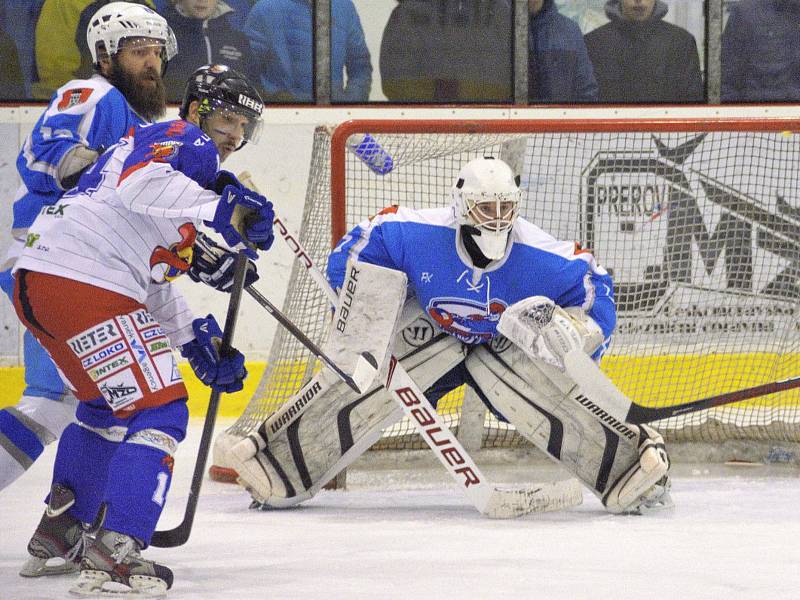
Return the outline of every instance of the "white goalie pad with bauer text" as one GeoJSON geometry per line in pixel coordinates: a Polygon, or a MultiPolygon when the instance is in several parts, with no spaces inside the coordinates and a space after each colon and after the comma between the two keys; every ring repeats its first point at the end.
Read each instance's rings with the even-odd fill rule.
{"type": "MultiPolygon", "coordinates": [[[[384,429],[402,418],[402,411],[377,381],[360,397],[333,375],[323,370],[306,383],[300,391],[247,438],[228,450],[230,465],[238,472],[240,481],[259,502],[276,507],[289,506],[308,499],[377,440],[384,429]]],[[[363,351],[370,352],[384,368],[391,340],[395,336],[394,351],[401,357],[408,370],[420,375],[420,365],[435,363],[443,369],[421,377],[422,385],[428,386],[464,358],[459,343],[445,334],[417,345],[405,343],[402,333],[394,336],[395,331],[403,331],[406,323],[417,318],[412,306],[419,306],[412,300],[406,303],[406,313],[402,311],[407,279],[403,273],[363,263],[348,264],[348,276],[344,282],[328,340],[324,347],[330,357],[346,371],[352,369],[363,351]],[[433,355],[444,361],[428,361],[433,355]]]]}

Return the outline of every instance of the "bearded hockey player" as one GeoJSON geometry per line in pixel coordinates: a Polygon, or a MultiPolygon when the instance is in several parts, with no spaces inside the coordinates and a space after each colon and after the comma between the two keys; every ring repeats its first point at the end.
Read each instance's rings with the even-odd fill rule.
{"type": "Polygon", "coordinates": [[[174,451],[185,435],[188,417],[187,394],[171,348],[179,348],[203,383],[223,392],[238,391],[246,374],[243,355],[237,351],[222,357],[217,350],[222,333],[212,314],[196,320],[171,281],[190,269],[199,225],[208,225],[230,245],[256,258],[256,249],[267,250],[273,241],[271,202],[241,185],[232,174],[219,170],[219,162],[259,134],[262,105],[259,95],[244,77],[223,66],[203,66],[188,82],[179,120],[137,127],[105,152],[61,201],[43,210],[30,227],[26,246],[14,268],[15,285],[14,300],[18,316],[52,357],[79,402],[75,422],[67,426],[59,440],[48,506],[28,546],[31,557],[20,574],[33,576],[71,571],[80,563],[80,577],[72,592],[79,594],[109,593],[106,583],[122,584],[138,595],[163,594],[174,580],[169,568],[142,557],[140,551],[149,544],[170,487],[174,451]],[[94,538],[83,536],[83,523],[103,523],[94,538]],[[61,566],[50,567],[48,559],[62,558],[61,566]]]}
{"type": "MultiPolygon", "coordinates": [[[[165,96],[162,74],[177,51],[174,35],[164,18],[147,7],[125,2],[113,2],[102,7],[91,18],[85,35],[97,73],[89,79],[69,81],[58,90],[26,140],[16,162],[22,183],[16,195],[13,210],[13,243],[0,276],[0,284],[10,299],[13,291],[11,268],[25,243],[27,230],[43,206],[51,205],[76,184],[81,173],[95,162],[102,150],[114,144],[133,127],[164,116],[165,96]]],[[[52,361],[29,331],[24,334],[25,390],[17,405],[0,411],[0,490],[22,475],[41,454],[45,446],[58,438],[74,414],[76,399],[61,380],[52,361]]]]}
{"type": "MultiPolygon", "coordinates": [[[[566,373],[564,357],[575,348],[597,359],[603,354],[616,322],[612,280],[589,252],[572,242],[559,241],[518,215],[521,190],[508,164],[486,156],[465,164],[453,188],[451,207],[416,210],[393,206],[353,228],[329,256],[328,277],[333,286],[342,290],[330,338],[338,338],[355,328],[350,344],[363,344],[374,336],[376,318],[392,311],[397,298],[409,297],[395,328],[392,352],[432,403],[457,386],[468,383],[496,416],[513,424],[522,435],[576,476],[613,513],[635,513],[670,505],[667,457],[661,435],[648,426],[606,422],[578,401],[579,389],[566,373]],[[401,334],[407,325],[421,320],[436,331],[432,341],[414,347],[401,334]],[[368,302],[357,302],[362,288],[373,295],[368,302]]],[[[307,499],[378,439],[382,429],[396,422],[402,414],[384,390],[376,387],[358,399],[341,384],[302,388],[303,413],[287,427],[268,419],[259,430],[231,447],[232,464],[257,503],[281,508],[307,499]],[[316,400],[305,399],[316,389],[316,400]]],[[[344,365],[352,354],[344,351],[339,359],[344,365]]]]}

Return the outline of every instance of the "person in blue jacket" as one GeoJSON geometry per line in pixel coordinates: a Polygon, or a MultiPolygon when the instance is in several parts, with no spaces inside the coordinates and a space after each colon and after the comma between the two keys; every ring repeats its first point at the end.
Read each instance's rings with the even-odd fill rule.
{"type": "MultiPolygon", "coordinates": [[[[246,23],[245,32],[250,41],[255,61],[255,69],[267,101],[309,102],[314,100],[313,31],[313,2],[309,0],[259,0],[252,9],[246,23]]],[[[331,0],[331,99],[336,102],[358,103],[368,101],[372,80],[372,66],[360,19],[352,0],[331,0]]]]}
{"type": "Polygon", "coordinates": [[[591,102],[597,100],[598,88],[581,30],[575,22],[559,13],[554,0],[529,0],[529,58],[528,79],[529,103],[558,103],[591,102]]]}
{"type": "Polygon", "coordinates": [[[731,7],[728,21],[722,36],[722,69],[721,98],[723,102],[800,101],[800,2],[796,0],[742,0],[731,7]]]}

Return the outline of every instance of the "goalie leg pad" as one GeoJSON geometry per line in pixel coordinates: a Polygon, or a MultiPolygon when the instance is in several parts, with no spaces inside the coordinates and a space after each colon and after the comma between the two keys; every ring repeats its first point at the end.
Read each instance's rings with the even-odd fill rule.
{"type": "MultiPolygon", "coordinates": [[[[580,393],[574,383],[556,368],[541,361],[533,361],[518,347],[513,344],[499,353],[484,346],[475,349],[467,358],[466,365],[473,378],[492,403],[516,428],[519,432],[541,450],[572,473],[605,503],[610,499],[613,505],[607,506],[611,512],[624,512],[632,507],[620,505],[629,501],[635,504],[642,485],[653,486],[648,477],[634,477],[640,466],[640,451],[647,454],[645,471],[654,475],[661,469],[651,463],[652,455],[648,452],[652,447],[663,451],[663,440],[652,438],[652,444],[646,441],[636,426],[621,424],[620,430],[605,425],[596,417],[579,407],[574,397],[580,393]]],[[[665,475],[665,470],[657,479],[665,475]]]]}
{"type": "MultiPolygon", "coordinates": [[[[322,395],[293,423],[271,437],[269,431],[261,431],[259,436],[252,435],[232,447],[233,466],[239,474],[240,481],[251,493],[255,500],[268,506],[283,507],[294,505],[311,497],[332,478],[356,459],[378,439],[385,428],[400,420],[402,411],[384,388],[376,384],[369,392],[357,398],[344,383],[337,381],[321,390],[322,395]],[[266,445],[260,445],[266,433],[266,445]]],[[[464,358],[460,343],[455,338],[442,334],[426,346],[408,352],[401,362],[423,389],[464,358]]]]}

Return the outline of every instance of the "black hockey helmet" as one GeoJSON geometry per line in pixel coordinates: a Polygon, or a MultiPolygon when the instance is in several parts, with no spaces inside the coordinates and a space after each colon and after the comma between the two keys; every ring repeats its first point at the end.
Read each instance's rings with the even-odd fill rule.
{"type": "Polygon", "coordinates": [[[239,149],[248,142],[257,142],[262,128],[261,115],[263,108],[263,101],[255,88],[244,75],[224,65],[205,65],[195,70],[188,80],[179,113],[180,118],[184,119],[188,116],[189,108],[192,101],[196,100],[200,103],[198,109],[202,129],[206,118],[214,111],[227,111],[247,118],[244,135],[239,149]]]}

